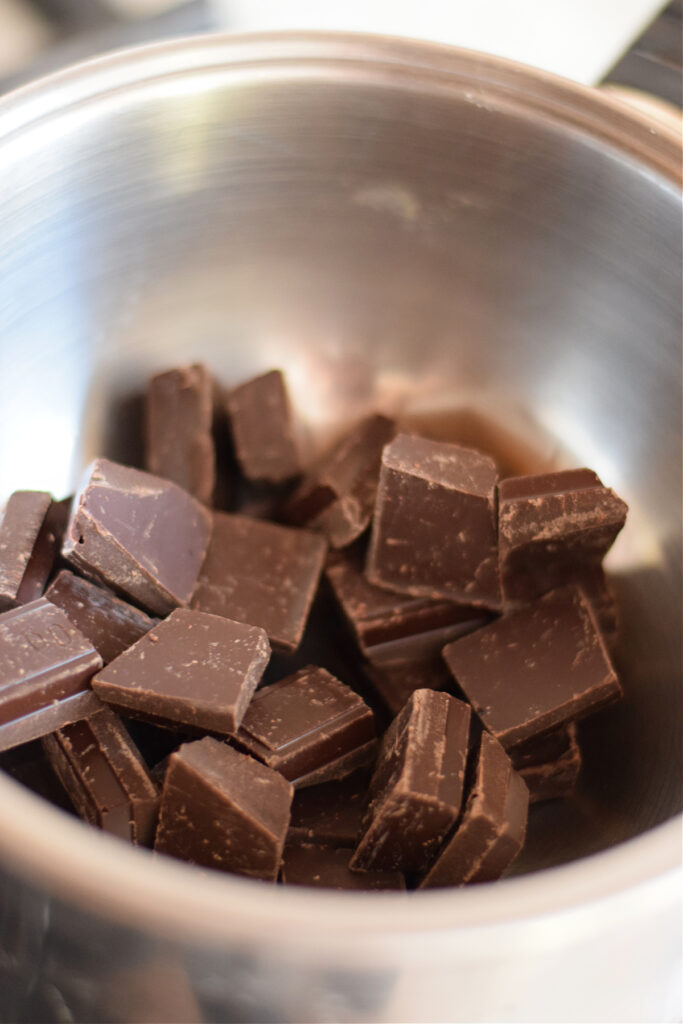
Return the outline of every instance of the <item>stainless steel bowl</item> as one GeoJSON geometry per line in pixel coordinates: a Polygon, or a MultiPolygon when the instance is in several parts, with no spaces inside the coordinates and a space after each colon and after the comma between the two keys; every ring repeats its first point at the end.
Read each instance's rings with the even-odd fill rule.
{"type": "Polygon", "coordinates": [[[585,724],[586,771],[577,801],[536,808],[520,877],[467,890],[383,897],[286,890],[188,868],[102,837],[0,777],[0,972],[7,1020],[278,1020],[623,1021],[675,1019],[675,973],[679,955],[680,769],[680,141],[592,91],[492,58],[406,41],[342,35],[201,38],[128,52],[74,68],[0,102],[0,491],[31,485],[67,494],[84,462],[96,453],[130,454],[135,425],[133,397],[150,369],[203,358],[225,382],[277,364],[287,370],[298,409],[320,435],[369,406],[396,408],[437,435],[481,440],[512,466],[590,464],[631,503],[631,518],[612,555],[625,626],[618,661],[627,695],[622,705],[585,724]]]}

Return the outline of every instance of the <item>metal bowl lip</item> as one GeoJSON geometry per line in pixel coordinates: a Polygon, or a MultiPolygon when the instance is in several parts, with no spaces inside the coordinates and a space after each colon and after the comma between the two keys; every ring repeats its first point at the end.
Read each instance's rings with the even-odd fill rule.
{"type": "MultiPolygon", "coordinates": [[[[286,943],[286,950],[358,960],[372,950],[373,964],[384,954],[390,962],[398,956],[416,957],[416,945],[404,943],[407,935],[420,936],[419,950],[431,959],[444,955],[443,934],[474,934],[506,925],[518,929],[551,915],[584,913],[590,922],[597,907],[635,899],[643,906],[657,902],[657,892],[669,903],[676,897],[681,858],[681,816],[612,848],[571,863],[491,885],[411,894],[338,894],[315,890],[289,890],[194,868],[130,848],[66,816],[0,773],[0,804],[3,808],[0,853],[7,866],[51,895],[137,928],[216,944],[239,941],[245,944],[286,943]]],[[[0,154],[18,135],[75,107],[170,76],[241,69],[257,75],[264,69],[327,69],[333,78],[341,68],[362,78],[377,68],[405,87],[416,79],[427,87],[447,83],[461,91],[465,85],[477,99],[516,105],[609,145],[674,187],[681,182],[681,140],[674,131],[650,123],[615,99],[575,83],[503,59],[433,43],[365,34],[305,32],[197,36],[119,51],[63,70],[22,88],[0,100],[0,154]]]]}
{"type": "Polygon", "coordinates": [[[354,68],[367,75],[371,67],[394,73],[406,88],[409,74],[435,87],[437,83],[468,87],[468,99],[475,103],[493,96],[499,103],[515,103],[529,112],[552,118],[610,144],[676,184],[681,185],[683,141],[677,131],[663,122],[654,126],[644,114],[615,97],[545,71],[499,57],[428,41],[360,33],[304,31],[259,32],[198,35],[123,49],[73,65],[17,89],[0,98],[0,145],[6,144],[16,132],[24,130],[46,117],[63,114],[70,106],[95,101],[98,97],[165,77],[217,70],[298,67],[354,68]]]}

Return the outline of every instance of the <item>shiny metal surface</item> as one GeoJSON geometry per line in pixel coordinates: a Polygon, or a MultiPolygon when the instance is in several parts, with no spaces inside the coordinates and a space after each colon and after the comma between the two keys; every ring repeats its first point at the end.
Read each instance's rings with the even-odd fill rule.
{"type": "Polygon", "coordinates": [[[284,36],[192,40],[121,54],[65,73],[0,102],[0,491],[39,486],[67,494],[84,462],[98,452],[135,458],[136,394],[150,369],[203,358],[226,383],[275,364],[286,368],[299,411],[320,436],[370,406],[396,409],[434,434],[488,445],[512,468],[580,463],[592,466],[632,504],[631,518],[612,555],[625,625],[618,658],[627,700],[583,727],[587,770],[576,802],[536,808],[522,870],[547,868],[497,885],[437,894],[356,898],[285,891],[163,862],[86,830],[1,777],[0,974],[15,1021],[66,1003],[73,1019],[149,1019],[332,1020],[673,1020],[672,983],[680,950],[680,821],[667,821],[680,810],[680,585],[681,319],[680,141],[601,96],[502,61],[428,45],[366,37],[284,36]],[[122,991],[138,992],[136,1006],[105,1010],[122,991]]]}

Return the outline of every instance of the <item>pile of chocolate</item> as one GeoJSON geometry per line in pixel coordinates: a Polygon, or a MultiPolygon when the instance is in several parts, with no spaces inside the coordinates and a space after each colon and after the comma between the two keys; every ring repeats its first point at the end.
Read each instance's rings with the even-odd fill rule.
{"type": "Polygon", "coordinates": [[[524,843],[529,801],[566,796],[575,786],[582,762],[575,722],[622,695],[609,655],[617,618],[601,562],[625,521],[627,506],[587,468],[500,480],[494,461],[478,451],[405,433],[387,416],[370,414],[303,473],[295,424],[283,376],[275,370],[222,394],[201,365],[158,374],[148,385],[145,471],[97,458],[72,501],[57,502],[42,492],[17,492],[8,500],[0,526],[0,746],[4,767],[21,777],[22,752],[38,748],[79,816],[109,833],[198,865],[281,883],[373,890],[457,885],[496,879],[508,869],[524,843]],[[229,424],[232,467],[215,443],[221,413],[229,424]],[[226,474],[232,488],[231,511],[210,510],[215,495],[226,492],[226,474]]]}

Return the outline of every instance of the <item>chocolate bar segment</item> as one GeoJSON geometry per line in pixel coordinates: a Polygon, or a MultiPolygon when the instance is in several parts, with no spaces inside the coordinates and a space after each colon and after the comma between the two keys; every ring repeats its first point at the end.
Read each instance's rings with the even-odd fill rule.
{"type": "Polygon", "coordinates": [[[576,581],[583,569],[599,565],[625,523],[628,507],[613,491],[605,487],[595,473],[587,469],[576,469],[534,476],[510,478],[499,483],[499,549],[501,576],[505,602],[529,602],[551,590],[576,581]]]}
{"type": "Polygon", "coordinates": [[[376,585],[408,594],[493,609],[501,608],[497,540],[496,488],[497,472],[493,461],[482,454],[454,445],[402,434],[384,449],[366,569],[367,578],[376,585]]]}
{"type": "Polygon", "coordinates": [[[443,652],[447,665],[486,727],[508,749],[547,732],[587,713],[598,709],[621,695],[621,688],[591,611],[580,590],[567,586],[448,645],[443,652]]]}
{"type": "Polygon", "coordinates": [[[245,714],[235,741],[240,748],[281,773],[299,787],[342,778],[367,763],[373,755],[376,743],[373,713],[359,695],[322,668],[309,666],[261,690],[254,697],[245,714]]]}
{"type": "Polygon", "coordinates": [[[74,508],[64,541],[63,556],[82,574],[113,589],[154,615],[166,615],[177,606],[189,604],[209,541],[212,518],[199,502],[176,484],[144,472],[97,458],[86,473],[84,483],[74,501],[74,508]]]}
{"type": "Polygon", "coordinates": [[[582,760],[581,750],[578,743],[576,723],[572,722],[559,729],[510,750],[510,755],[514,767],[520,774],[527,786],[532,803],[569,796],[575,791],[581,770],[582,760]]]}
{"type": "Polygon", "coordinates": [[[101,656],[105,664],[109,663],[131,646],[153,627],[157,621],[138,609],[118,598],[112,593],[66,570],[62,570],[50,585],[45,594],[46,599],[63,610],[84,636],[88,638],[101,656]]]}
{"type": "Polygon", "coordinates": [[[266,632],[273,647],[281,651],[292,651],[299,645],[321,574],[326,550],[325,540],[311,532],[286,527],[243,516],[217,512],[213,515],[213,534],[192,600],[192,608],[262,627],[266,632]]]}
{"type": "Polygon", "coordinates": [[[283,884],[301,885],[338,890],[359,890],[363,891],[394,890],[405,890],[405,880],[399,872],[389,871],[370,871],[364,872],[352,871],[349,867],[351,850],[316,844],[289,844],[285,846],[280,878],[283,884]]]}
{"type": "Polygon", "coordinates": [[[40,737],[100,708],[100,703],[90,689],[90,678],[102,665],[102,660],[93,646],[76,628],[62,611],[43,598],[0,614],[0,751],[40,737]]]}
{"type": "Polygon", "coordinates": [[[284,516],[287,521],[297,525],[304,525],[325,535],[333,547],[338,548],[349,545],[364,532],[370,522],[375,501],[382,449],[396,434],[395,422],[382,414],[374,414],[365,418],[319,459],[285,507],[284,516]]]}
{"type": "Polygon", "coordinates": [[[186,609],[178,609],[97,674],[92,683],[93,688],[103,701],[152,721],[172,722],[227,735],[236,732],[269,659],[270,649],[264,630],[224,618],[186,609]]]}
{"type": "Polygon", "coordinates": [[[136,747],[120,719],[106,707],[87,719],[67,726],[42,739],[43,749],[79,815],[94,826],[137,845],[150,846],[154,838],[159,794],[136,747]]]}
{"type": "Polygon", "coordinates": [[[280,483],[300,474],[301,467],[295,434],[295,429],[284,377],[280,370],[273,370],[248,381],[228,392],[224,400],[233,438],[235,454],[242,473],[250,480],[280,483]]]}
{"type": "Polygon", "coordinates": [[[369,582],[363,571],[363,555],[359,549],[330,553],[326,569],[326,575],[336,599],[362,651],[370,658],[375,649],[381,650],[380,646],[451,626],[456,627],[450,639],[479,626],[488,620],[481,610],[444,600],[410,596],[386,590],[369,582]]]}
{"type": "Polygon", "coordinates": [[[441,652],[445,644],[488,622],[491,616],[483,610],[446,601],[393,593],[371,584],[362,572],[363,552],[357,546],[342,552],[332,552],[328,558],[326,574],[335,598],[366,660],[362,668],[364,674],[393,715],[398,713],[415,690],[421,688],[440,690],[452,685],[452,679],[441,657],[441,652]]]}
{"type": "Polygon", "coordinates": [[[290,828],[288,834],[288,842],[321,844],[331,847],[354,848],[367,802],[371,774],[369,770],[360,770],[341,780],[296,790],[292,804],[290,828]]]}
{"type": "Polygon", "coordinates": [[[212,434],[213,406],[211,377],[202,365],[196,364],[191,366],[179,367],[154,376],[149,381],[146,399],[146,467],[151,473],[174,482],[205,505],[211,502],[215,485],[215,448],[212,434]]]}
{"type": "Polygon", "coordinates": [[[370,870],[376,869],[421,872],[428,866],[441,843],[458,818],[462,800],[469,731],[470,711],[469,706],[446,694],[419,689],[410,698],[406,706],[390,726],[384,737],[370,788],[371,801],[364,817],[360,838],[350,864],[353,869],[370,870]]]}
{"type": "Polygon", "coordinates": [[[53,503],[50,493],[20,490],[11,495],[5,507],[0,524],[0,612],[37,599],[41,596],[53,565],[56,551],[56,538],[50,527],[49,513],[53,503]]]}
{"type": "Polygon", "coordinates": [[[521,778],[512,768],[511,761],[496,739],[484,731],[481,736],[474,781],[466,802],[461,821],[441,849],[421,881],[420,888],[460,885],[497,878],[505,871],[522,847],[525,838],[528,809],[528,792],[521,778]]]}
{"type": "Polygon", "coordinates": [[[288,825],[293,788],[280,774],[218,741],[208,737],[182,746],[170,756],[162,792],[155,850],[203,866],[272,881],[277,879],[288,825]]]}

